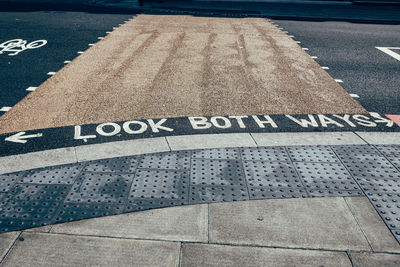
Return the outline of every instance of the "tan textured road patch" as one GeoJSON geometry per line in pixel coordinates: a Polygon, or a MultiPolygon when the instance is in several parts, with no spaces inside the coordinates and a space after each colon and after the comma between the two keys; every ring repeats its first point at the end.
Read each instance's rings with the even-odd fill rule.
{"type": "Polygon", "coordinates": [[[367,112],[355,101],[314,61],[288,36],[264,19],[258,18],[210,18],[202,17],[141,15],[120,27],[65,67],[0,118],[0,133],[61,126],[136,119],[194,116],[270,114],[355,113],[367,112]]]}

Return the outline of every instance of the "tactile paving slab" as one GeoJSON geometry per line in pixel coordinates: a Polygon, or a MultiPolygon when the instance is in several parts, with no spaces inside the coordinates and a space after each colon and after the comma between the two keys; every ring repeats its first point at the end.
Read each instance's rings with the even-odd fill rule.
{"type": "Polygon", "coordinates": [[[71,191],[67,197],[65,202],[86,202],[88,203],[93,202],[118,203],[122,204],[127,197],[134,177],[132,174],[99,173],[83,172],[78,178],[71,191]]]}
{"type": "Polygon", "coordinates": [[[73,184],[76,177],[80,172],[84,164],[78,163],[76,164],[72,164],[60,166],[44,168],[33,170],[27,171],[22,180],[23,183],[42,184],[73,184]]]}
{"type": "Polygon", "coordinates": [[[400,145],[377,145],[376,147],[400,172],[400,145]]]}
{"type": "Polygon", "coordinates": [[[395,237],[400,241],[400,171],[398,167],[400,146],[346,145],[348,146],[307,146],[273,147],[229,148],[167,152],[100,160],[45,168],[0,175],[0,231],[4,232],[76,220],[158,208],[191,204],[259,199],[346,196],[367,196],[395,237]]]}
{"type": "Polygon", "coordinates": [[[241,151],[241,156],[243,160],[250,160],[271,161],[277,161],[290,162],[290,159],[288,154],[285,148],[283,147],[251,147],[249,148],[242,148],[241,151]]]}
{"type": "Polygon", "coordinates": [[[323,192],[331,192],[330,195],[333,195],[333,192],[338,191],[338,192],[347,191],[361,191],[358,185],[348,171],[341,164],[331,163],[318,163],[298,162],[294,162],[300,176],[304,182],[306,187],[309,191],[311,195],[316,193],[319,197],[323,192]]]}
{"type": "Polygon", "coordinates": [[[178,152],[161,153],[145,155],[142,158],[139,165],[139,168],[156,169],[175,169],[173,170],[190,169],[190,151],[176,151],[178,152]]]}
{"type": "Polygon", "coordinates": [[[331,162],[335,163],[339,162],[339,160],[336,156],[335,154],[329,146],[294,146],[292,147],[288,147],[288,151],[290,156],[293,161],[316,162],[331,162]]]}
{"type": "Polygon", "coordinates": [[[134,173],[136,170],[139,161],[138,157],[133,156],[131,157],[126,157],[107,159],[93,161],[86,165],[86,166],[83,171],[94,172],[116,172],[120,173],[123,172],[130,173],[134,173]]]}
{"type": "Polygon", "coordinates": [[[6,174],[0,175],[0,192],[6,192],[10,190],[14,185],[16,183],[23,177],[24,173],[25,172],[18,172],[20,173],[16,173],[6,174]]]}

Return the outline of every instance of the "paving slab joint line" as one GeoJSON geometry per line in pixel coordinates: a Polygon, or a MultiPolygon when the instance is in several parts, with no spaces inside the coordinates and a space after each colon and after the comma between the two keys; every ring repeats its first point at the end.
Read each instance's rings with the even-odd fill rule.
{"type": "Polygon", "coordinates": [[[172,150],[167,138],[165,137],[162,138],[165,139],[166,142],[170,151],[174,151],[172,150]]]}
{"type": "Polygon", "coordinates": [[[15,245],[17,241],[21,236],[23,232],[22,230],[14,240],[12,244],[7,251],[3,257],[0,262],[0,266],[4,263],[7,257],[15,245]]]}
{"type": "MultiPolygon", "coordinates": [[[[64,233],[50,232],[49,233],[45,232],[33,232],[27,231],[28,229],[26,230],[22,230],[21,233],[23,232],[26,233],[30,233],[38,235],[45,235],[62,236],[81,237],[102,238],[109,239],[124,240],[145,241],[167,242],[170,243],[187,243],[189,242],[182,241],[163,239],[159,239],[155,238],[151,239],[141,238],[130,237],[112,236],[99,235],[87,234],[64,233]]],[[[196,242],[198,243],[196,244],[208,244],[206,243],[196,242]]],[[[195,242],[190,242],[193,243],[197,243],[195,242]]],[[[364,252],[366,251],[362,251],[360,252],[364,252]]],[[[70,222],[65,222],[68,223],[70,222]]]]}
{"type": "Polygon", "coordinates": [[[253,133],[249,133],[250,135],[257,147],[259,147],[259,145],[255,139],[253,135],[253,133]]]}
{"type": "MultiPolygon", "coordinates": [[[[208,245],[225,246],[238,247],[259,248],[281,249],[303,251],[312,251],[333,252],[337,252],[344,253],[348,252],[365,253],[371,253],[371,251],[369,250],[346,250],[320,248],[298,247],[292,247],[265,245],[248,244],[242,243],[241,244],[229,243],[222,242],[220,243],[212,242],[208,243],[200,242],[184,241],[183,244],[208,245]]],[[[391,254],[400,255],[400,253],[389,253],[391,254]]],[[[390,254],[385,252],[386,253],[381,252],[381,254],[390,254]]]]}
{"type": "Polygon", "coordinates": [[[296,174],[299,179],[300,182],[305,190],[305,191],[307,195],[307,197],[311,198],[312,197],[309,192],[302,178],[302,177],[299,172],[295,166],[294,162],[292,158],[291,154],[290,154],[288,149],[287,146],[284,146],[284,149],[287,154],[289,157],[291,164],[292,165],[294,170],[296,174]]]}
{"type": "Polygon", "coordinates": [[[348,251],[346,251],[346,255],[347,255],[349,260],[352,267],[354,267],[353,261],[351,255],[352,254],[348,251]]]}
{"type": "MultiPolygon", "coordinates": [[[[241,165],[242,169],[243,167],[243,172],[245,173],[244,167],[242,166],[244,166],[244,162],[242,158],[242,148],[239,147],[238,150],[239,151],[238,155],[241,165]]],[[[245,178],[244,182],[246,186],[246,192],[247,190],[249,201],[250,199],[250,191],[248,183],[248,180],[246,179],[245,178]]],[[[258,146],[256,142],[257,148],[258,146]]]]}
{"type": "Polygon", "coordinates": [[[208,237],[207,243],[210,244],[210,203],[207,203],[207,239],[208,237]]]}
{"type": "Polygon", "coordinates": [[[363,141],[367,144],[370,144],[371,145],[368,141],[361,136],[355,131],[352,131],[352,133],[353,133],[357,136],[363,141]]]}
{"type": "Polygon", "coordinates": [[[181,267],[182,255],[182,250],[183,242],[180,242],[179,251],[178,263],[178,267],[181,267]]]}
{"type": "Polygon", "coordinates": [[[373,253],[375,252],[366,234],[364,230],[361,226],[357,217],[354,213],[352,209],[347,201],[347,200],[344,196],[344,201],[346,204],[346,205],[353,217],[361,231],[365,239],[368,244],[368,245],[373,253]]]}
{"type": "Polygon", "coordinates": [[[388,158],[387,157],[381,150],[377,148],[377,145],[372,145],[375,149],[376,150],[377,150],[379,154],[385,158],[394,168],[395,169],[400,172],[400,166],[399,168],[393,164],[393,162],[388,158]]]}

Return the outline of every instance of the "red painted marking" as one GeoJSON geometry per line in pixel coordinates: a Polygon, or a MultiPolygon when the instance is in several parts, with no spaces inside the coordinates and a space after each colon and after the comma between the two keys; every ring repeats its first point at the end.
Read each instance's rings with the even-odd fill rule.
{"type": "Polygon", "coordinates": [[[393,115],[385,114],[386,118],[387,117],[399,126],[400,126],[400,115],[393,115]]]}

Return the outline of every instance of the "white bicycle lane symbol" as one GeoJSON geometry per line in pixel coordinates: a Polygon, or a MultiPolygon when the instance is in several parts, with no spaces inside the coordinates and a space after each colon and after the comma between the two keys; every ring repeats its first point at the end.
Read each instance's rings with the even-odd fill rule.
{"type": "Polygon", "coordinates": [[[9,52],[8,56],[14,56],[27,49],[35,49],[43,46],[47,44],[47,40],[38,40],[31,42],[27,44],[27,41],[22,39],[12,39],[14,40],[9,40],[0,44],[0,54],[2,54],[6,52],[9,52]]]}

